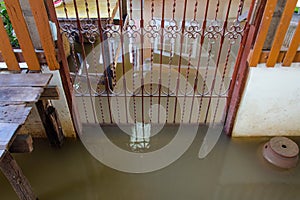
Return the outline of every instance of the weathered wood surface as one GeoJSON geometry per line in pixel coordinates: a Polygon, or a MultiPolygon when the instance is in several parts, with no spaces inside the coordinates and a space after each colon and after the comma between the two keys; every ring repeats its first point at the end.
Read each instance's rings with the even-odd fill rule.
{"type": "Polygon", "coordinates": [[[49,19],[47,13],[47,11],[44,4],[44,1],[36,0],[29,0],[29,3],[36,23],[37,29],[39,33],[40,38],[45,54],[47,62],[49,69],[54,70],[59,69],[59,64],[57,60],[56,55],[55,47],[52,36],[49,24],[49,19]]]}
{"type": "Polygon", "coordinates": [[[36,106],[40,116],[47,135],[47,137],[52,147],[61,147],[64,141],[64,136],[63,134],[61,125],[59,120],[58,115],[54,107],[50,105],[48,101],[42,100],[44,101],[40,100],[36,103],[36,106]]]}
{"type": "Polygon", "coordinates": [[[40,100],[47,100],[49,99],[54,100],[58,100],[60,96],[59,89],[57,86],[47,86],[46,88],[45,86],[43,93],[41,95],[40,100]]]}
{"type": "Polygon", "coordinates": [[[10,19],[17,37],[25,59],[28,65],[30,71],[31,70],[40,70],[40,64],[37,57],[35,53],[35,50],[28,30],[27,25],[24,18],[20,4],[18,0],[4,0],[10,19]]]}
{"type": "Polygon", "coordinates": [[[0,153],[1,157],[0,162],[0,166],[1,170],[6,177],[8,179],[14,190],[17,194],[20,200],[33,200],[37,199],[28,180],[27,179],[24,175],[21,169],[8,151],[5,150],[1,150],[0,153]]]}
{"type": "Polygon", "coordinates": [[[25,103],[20,105],[0,105],[0,123],[11,123],[24,124],[32,108],[33,107],[26,107],[25,103]]]}
{"type": "Polygon", "coordinates": [[[50,74],[32,73],[28,73],[26,74],[0,74],[0,87],[9,86],[21,87],[25,86],[34,87],[44,87],[48,85],[53,75],[54,74],[50,74]]]}
{"type": "Polygon", "coordinates": [[[37,102],[40,97],[41,93],[43,92],[43,88],[35,87],[0,87],[0,102],[37,102]]]}
{"type": "Polygon", "coordinates": [[[14,153],[29,153],[33,151],[33,141],[31,136],[26,134],[27,135],[24,134],[20,135],[16,135],[16,137],[12,143],[9,149],[9,152],[14,153]]]}
{"type": "Polygon", "coordinates": [[[8,66],[8,70],[20,70],[19,64],[14,54],[12,46],[11,47],[10,41],[3,24],[2,18],[0,18],[0,33],[1,37],[0,44],[0,50],[2,54],[3,58],[7,65],[8,66]]]}
{"type": "Polygon", "coordinates": [[[12,141],[18,128],[19,128],[19,124],[13,123],[0,123],[0,148],[1,150],[6,149],[8,148],[12,141]]]}

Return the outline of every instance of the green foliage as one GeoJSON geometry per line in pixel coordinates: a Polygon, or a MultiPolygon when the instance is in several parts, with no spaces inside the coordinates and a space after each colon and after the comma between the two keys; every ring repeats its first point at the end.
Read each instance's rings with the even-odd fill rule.
{"type": "Polygon", "coordinates": [[[19,44],[14,31],[10,20],[5,6],[4,2],[0,2],[0,17],[2,18],[4,25],[4,26],[9,37],[11,43],[13,47],[19,47],[19,44]]]}

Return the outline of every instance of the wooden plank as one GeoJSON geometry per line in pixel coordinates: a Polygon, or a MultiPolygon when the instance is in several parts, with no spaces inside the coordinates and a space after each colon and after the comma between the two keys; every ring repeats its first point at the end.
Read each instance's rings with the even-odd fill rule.
{"type": "Polygon", "coordinates": [[[260,56],[262,49],[268,33],[269,26],[270,26],[273,15],[275,9],[277,4],[277,0],[268,0],[265,8],[261,24],[259,29],[257,38],[252,51],[250,53],[248,58],[249,64],[250,67],[254,67],[257,66],[260,56]]]}
{"type": "Polygon", "coordinates": [[[14,54],[12,47],[10,43],[10,41],[3,24],[2,18],[0,16],[0,33],[1,37],[0,44],[0,50],[3,57],[3,59],[7,65],[8,66],[8,70],[20,70],[20,68],[17,60],[14,54]]]}
{"type": "MultiPolygon", "coordinates": [[[[270,52],[271,51],[262,51],[260,57],[258,64],[259,63],[266,63],[268,59],[270,52]]],[[[286,57],[286,53],[288,52],[284,51],[280,51],[280,52],[277,58],[277,63],[282,63],[285,57],[286,57]]],[[[297,51],[292,61],[293,62],[300,62],[300,51],[297,51]]]]}
{"type": "Polygon", "coordinates": [[[59,100],[60,95],[59,90],[60,89],[56,86],[47,86],[49,87],[45,87],[43,93],[41,95],[40,100],[50,100],[48,99],[55,100],[59,100]]]}
{"type": "Polygon", "coordinates": [[[40,65],[37,56],[36,56],[34,47],[32,43],[28,29],[20,6],[19,0],[4,0],[7,10],[15,32],[17,36],[20,46],[22,49],[24,57],[28,65],[30,71],[31,70],[40,70],[40,65]]]}
{"type": "MultiPolygon", "coordinates": [[[[35,52],[37,57],[40,64],[47,64],[46,57],[45,59],[45,54],[43,50],[40,50],[36,49],[35,52]]],[[[15,56],[17,60],[17,62],[25,62],[25,57],[24,59],[23,53],[21,49],[13,49],[15,56]]],[[[0,62],[4,62],[4,59],[1,52],[0,53],[0,62]]],[[[57,59],[60,63],[61,59],[61,58],[58,53],[57,54],[56,52],[57,59]]],[[[57,52],[57,50],[55,51],[57,52]]]]}
{"type": "Polygon", "coordinates": [[[38,198],[37,197],[34,193],[30,184],[26,177],[24,175],[21,169],[18,165],[17,163],[8,151],[4,151],[2,156],[1,159],[0,166],[1,170],[8,180],[17,194],[20,200],[35,200],[38,198]]]}
{"type": "Polygon", "coordinates": [[[274,67],[275,63],[276,65],[277,57],[281,49],[285,36],[291,20],[297,3],[297,0],[289,0],[286,4],[281,18],[280,23],[277,29],[270,53],[266,65],[268,67],[274,67]]]}
{"type": "Polygon", "coordinates": [[[14,153],[29,153],[33,151],[33,140],[31,136],[26,134],[22,134],[20,135],[16,135],[16,137],[13,141],[11,145],[10,144],[9,152],[14,153]]]}
{"type": "Polygon", "coordinates": [[[290,66],[294,59],[296,55],[298,48],[300,45],[300,23],[299,21],[296,29],[292,40],[290,44],[290,46],[287,52],[283,61],[283,66],[290,66]]]}
{"type": "Polygon", "coordinates": [[[32,108],[33,107],[26,107],[25,104],[20,104],[22,105],[0,105],[0,123],[11,123],[24,124],[32,108]]]}
{"type": "Polygon", "coordinates": [[[39,33],[40,38],[45,54],[48,66],[50,70],[54,70],[59,69],[59,64],[56,58],[56,53],[52,36],[49,24],[49,19],[47,13],[47,11],[44,4],[44,1],[36,0],[29,0],[30,6],[36,23],[37,29],[39,33]]]}
{"type": "Polygon", "coordinates": [[[15,87],[13,86],[20,87],[44,87],[48,85],[50,81],[53,76],[53,74],[49,74],[33,73],[28,73],[26,74],[0,74],[0,87],[15,87]]]}
{"type": "Polygon", "coordinates": [[[13,139],[16,132],[20,125],[16,123],[0,123],[0,149],[5,149],[9,148],[10,145],[13,139]]]}
{"type": "Polygon", "coordinates": [[[22,102],[20,103],[27,102],[37,102],[40,97],[41,93],[43,92],[43,88],[35,87],[0,87],[0,102],[22,102]]]}

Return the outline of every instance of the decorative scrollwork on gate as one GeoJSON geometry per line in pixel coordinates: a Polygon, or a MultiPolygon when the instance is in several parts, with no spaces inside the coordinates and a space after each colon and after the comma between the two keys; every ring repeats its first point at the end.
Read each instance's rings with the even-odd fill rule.
{"type": "Polygon", "coordinates": [[[208,38],[211,43],[215,43],[215,42],[218,38],[222,36],[223,27],[221,27],[220,22],[216,20],[215,20],[211,22],[209,26],[206,27],[206,30],[204,35],[208,38]]]}
{"type": "Polygon", "coordinates": [[[231,44],[234,44],[238,38],[243,36],[244,31],[245,27],[241,27],[241,24],[236,21],[234,21],[233,24],[226,28],[225,38],[226,36],[230,41],[231,44]]]}
{"type": "Polygon", "coordinates": [[[99,36],[99,31],[97,27],[97,26],[90,22],[87,23],[83,25],[82,24],[81,31],[82,33],[85,39],[87,39],[91,44],[95,43],[95,42],[99,36]]]}
{"type": "Polygon", "coordinates": [[[187,38],[195,39],[200,36],[201,36],[201,32],[202,30],[200,25],[199,22],[198,22],[194,20],[192,21],[191,21],[189,26],[186,27],[185,31],[185,35],[189,37],[187,38]]]}

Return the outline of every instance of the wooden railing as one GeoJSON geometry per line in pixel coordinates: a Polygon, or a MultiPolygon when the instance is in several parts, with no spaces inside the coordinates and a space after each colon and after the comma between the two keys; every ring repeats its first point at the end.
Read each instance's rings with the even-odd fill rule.
{"type": "Polygon", "coordinates": [[[249,55],[248,60],[250,67],[254,67],[261,63],[266,63],[266,67],[274,67],[276,63],[281,63],[282,66],[290,66],[294,62],[300,62],[300,52],[298,49],[300,42],[300,25],[299,21],[292,38],[288,48],[286,49],[282,48],[285,37],[289,28],[289,26],[293,16],[294,9],[297,3],[297,0],[288,0],[283,11],[273,40],[272,45],[270,50],[263,50],[264,44],[267,38],[273,16],[278,0],[268,0],[265,8],[259,30],[257,36],[256,41],[249,55]]]}
{"type": "Polygon", "coordinates": [[[17,50],[12,47],[1,18],[0,16],[0,33],[1,37],[0,42],[0,61],[5,62],[7,66],[7,70],[17,71],[21,70],[20,63],[25,61],[28,67],[28,70],[35,71],[41,70],[41,64],[47,64],[50,70],[54,70],[59,69],[59,65],[55,48],[55,46],[50,29],[49,20],[46,8],[43,1],[37,0],[29,0],[30,7],[33,15],[40,40],[43,50],[36,50],[32,41],[23,13],[19,0],[4,0],[7,11],[15,33],[20,45],[21,50],[19,49],[17,50]]]}

